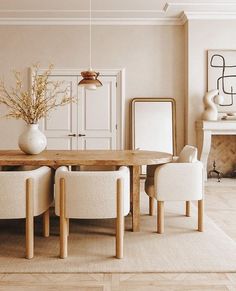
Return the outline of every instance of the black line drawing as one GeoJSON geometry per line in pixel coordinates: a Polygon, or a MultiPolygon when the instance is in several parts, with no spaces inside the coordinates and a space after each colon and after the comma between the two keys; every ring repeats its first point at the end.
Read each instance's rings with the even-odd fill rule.
{"type": "Polygon", "coordinates": [[[217,88],[219,91],[220,93],[220,86],[222,91],[225,95],[230,95],[230,102],[225,104],[219,104],[219,106],[230,106],[234,105],[234,96],[236,96],[236,91],[234,91],[234,89],[232,85],[230,87],[230,91],[228,91],[224,88],[226,87],[225,84],[226,80],[232,78],[236,81],[236,75],[234,74],[227,75],[225,71],[228,68],[236,68],[236,65],[226,65],[225,57],[219,54],[214,54],[211,56],[210,65],[213,68],[221,68],[222,70],[222,75],[218,78],[217,79],[217,88]],[[218,58],[220,58],[222,62],[222,65],[214,65],[214,60],[218,58]]]}

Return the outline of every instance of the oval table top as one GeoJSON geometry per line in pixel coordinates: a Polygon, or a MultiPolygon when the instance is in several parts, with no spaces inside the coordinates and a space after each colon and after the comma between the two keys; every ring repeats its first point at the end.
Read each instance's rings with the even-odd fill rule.
{"type": "Polygon", "coordinates": [[[49,166],[74,165],[91,165],[95,166],[104,165],[109,165],[120,166],[124,165],[131,166],[136,166],[158,164],[162,164],[167,163],[172,161],[172,155],[167,153],[161,152],[152,151],[136,150],[46,150],[39,154],[35,155],[28,155],[18,150],[0,150],[0,165],[25,165],[40,166],[44,165],[49,166]]]}

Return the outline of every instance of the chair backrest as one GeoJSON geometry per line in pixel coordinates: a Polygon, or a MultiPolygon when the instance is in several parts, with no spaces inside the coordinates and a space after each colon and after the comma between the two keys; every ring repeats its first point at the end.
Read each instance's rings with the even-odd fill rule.
{"type": "Polygon", "coordinates": [[[35,170],[27,171],[0,171],[0,219],[26,218],[26,180],[32,177],[33,181],[34,211],[34,217],[44,212],[49,206],[53,200],[52,182],[51,175],[51,169],[48,167],[42,167],[35,170]]]}
{"type": "Polygon", "coordinates": [[[117,180],[122,178],[124,187],[123,186],[124,215],[128,214],[130,210],[130,178],[129,169],[126,167],[120,167],[120,169],[116,171],[85,171],[87,172],[79,171],[68,171],[67,167],[60,167],[56,172],[56,177],[55,210],[57,215],[60,215],[59,205],[60,197],[60,188],[59,186],[61,177],[65,180],[65,214],[67,218],[115,218],[117,214],[116,210],[117,188],[117,180]]]}
{"type": "Polygon", "coordinates": [[[177,162],[182,163],[192,163],[197,161],[197,148],[193,146],[189,145],[185,145],[181,152],[180,152],[179,156],[177,160],[177,162]]]}

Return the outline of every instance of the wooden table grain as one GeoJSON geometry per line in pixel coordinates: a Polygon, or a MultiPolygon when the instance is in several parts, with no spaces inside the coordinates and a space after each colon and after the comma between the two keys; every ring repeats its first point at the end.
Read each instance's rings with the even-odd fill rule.
{"type": "Polygon", "coordinates": [[[127,166],[130,168],[131,178],[130,187],[131,185],[132,215],[132,227],[133,231],[140,231],[140,166],[145,165],[163,164],[172,161],[172,155],[167,153],[153,151],[133,150],[59,150],[47,150],[37,155],[27,155],[20,151],[12,150],[0,150],[0,166],[26,165],[33,166],[47,166],[56,168],[63,165],[73,166],[77,165],[92,166],[127,166]]]}

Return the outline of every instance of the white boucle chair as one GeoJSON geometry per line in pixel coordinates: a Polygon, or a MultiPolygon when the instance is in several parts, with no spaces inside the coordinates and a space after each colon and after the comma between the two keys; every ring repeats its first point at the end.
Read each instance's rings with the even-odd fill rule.
{"type": "Polygon", "coordinates": [[[128,215],[130,208],[130,177],[129,168],[122,166],[116,171],[69,171],[67,167],[61,167],[57,169],[55,179],[56,183],[55,200],[55,209],[56,215],[60,216],[60,258],[67,258],[67,241],[69,225],[69,218],[90,219],[95,219],[116,218],[116,258],[123,258],[124,216],[128,215]]]}
{"type": "Polygon", "coordinates": [[[158,166],[154,169],[153,168],[149,169],[149,175],[145,182],[145,191],[150,197],[150,207],[152,207],[154,198],[157,200],[157,233],[164,233],[164,201],[186,201],[186,216],[190,216],[190,201],[197,200],[198,202],[198,230],[203,232],[203,166],[201,162],[197,160],[197,150],[195,147],[187,145],[181,152],[179,157],[176,157],[172,163],[158,166]],[[150,175],[151,171],[154,172],[153,176],[150,175]]]}
{"type": "Polygon", "coordinates": [[[28,171],[18,170],[12,170],[4,171],[4,166],[0,171],[0,203],[1,207],[0,212],[0,219],[15,219],[26,218],[26,258],[29,259],[33,258],[34,254],[34,217],[43,214],[43,235],[48,238],[49,234],[49,208],[53,200],[53,190],[52,173],[49,167],[44,166],[37,169],[28,171]]]}

